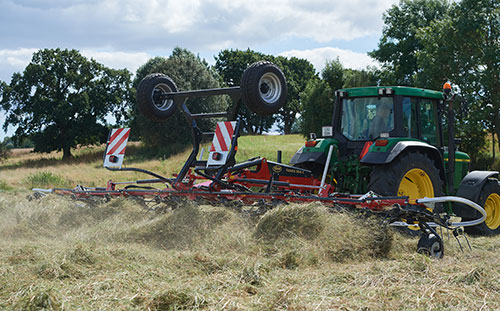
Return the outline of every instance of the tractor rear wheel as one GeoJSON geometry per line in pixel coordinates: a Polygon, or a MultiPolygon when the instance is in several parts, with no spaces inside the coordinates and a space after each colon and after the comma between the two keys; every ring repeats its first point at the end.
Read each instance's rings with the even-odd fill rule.
{"type": "Polygon", "coordinates": [[[486,218],[484,222],[478,225],[471,227],[465,227],[465,230],[469,233],[481,235],[495,235],[500,234],[500,183],[494,179],[489,179],[484,185],[479,195],[479,197],[476,203],[477,203],[483,207],[486,213],[486,218]]]}
{"type": "MultiPolygon", "coordinates": [[[[442,195],[442,182],[439,172],[433,160],[420,152],[402,154],[391,163],[384,165],[375,166],[370,175],[370,181],[368,185],[368,189],[380,195],[387,196],[408,196],[410,200],[414,200],[425,197],[430,198],[442,195]]],[[[410,224],[407,228],[402,228],[402,232],[412,235],[418,234],[419,230],[419,226],[410,224]]]]}
{"type": "Polygon", "coordinates": [[[416,152],[414,153],[407,153],[399,156],[391,163],[374,167],[370,175],[370,181],[368,185],[368,189],[380,195],[389,196],[407,196],[412,200],[427,197],[429,198],[442,195],[442,181],[440,177],[439,171],[433,160],[421,153],[416,152]]]}
{"type": "Polygon", "coordinates": [[[285,77],[282,71],[277,66],[270,62],[266,61],[259,61],[249,66],[244,72],[242,76],[241,83],[242,99],[250,110],[255,113],[261,115],[268,115],[276,113],[285,104],[287,97],[287,89],[285,77]]]}
{"type": "Polygon", "coordinates": [[[165,98],[164,95],[167,93],[177,92],[177,88],[172,79],[167,76],[160,73],[155,73],[146,76],[139,84],[137,88],[137,99],[139,111],[147,118],[153,121],[163,121],[172,116],[176,112],[176,107],[174,100],[165,98]]]}

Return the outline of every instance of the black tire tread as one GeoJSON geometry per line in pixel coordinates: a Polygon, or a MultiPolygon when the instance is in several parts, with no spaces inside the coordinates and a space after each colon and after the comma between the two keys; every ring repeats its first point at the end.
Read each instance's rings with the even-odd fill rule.
{"type": "MultiPolygon", "coordinates": [[[[496,193],[500,195],[500,184],[498,180],[494,179],[488,179],[481,190],[479,197],[476,203],[477,203],[484,208],[484,205],[488,196],[492,193],[496,193]]],[[[500,226],[494,230],[491,230],[484,222],[480,224],[472,227],[466,227],[464,228],[467,233],[474,235],[491,236],[500,234],[500,226]]]]}
{"type": "Polygon", "coordinates": [[[273,114],[275,113],[285,104],[287,95],[286,81],[282,72],[281,69],[271,62],[267,61],[259,61],[250,65],[243,73],[241,81],[242,99],[249,109],[255,113],[263,116],[273,114]],[[264,72],[270,70],[277,71],[278,76],[282,77],[283,86],[282,93],[280,97],[274,105],[270,105],[263,103],[258,93],[252,86],[258,85],[260,78],[264,72]]]}
{"type": "Polygon", "coordinates": [[[375,166],[370,174],[370,180],[367,189],[373,191],[379,195],[392,196],[398,195],[397,193],[401,179],[410,169],[419,168],[425,171],[430,177],[434,187],[434,196],[442,196],[442,187],[443,183],[440,177],[439,171],[434,161],[424,154],[419,152],[414,152],[412,153],[406,153],[399,156],[389,164],[375,166]]]}
{"type": "Polygon", "coordinates": [[[144,116],[150,120],[158,122],[165,120],[175,113],[176,109],[175,103],[168,111],[161,111],[157,109],[154,105],[151,100],[151,93],[155,86],[161,82],[165,82],[170,85],[174,92],[178,90],[173,80],[167,76],[161,73],[154,73],[148,75],[142,79],[137,88],[137,101],[139,110],[144,116]]]}

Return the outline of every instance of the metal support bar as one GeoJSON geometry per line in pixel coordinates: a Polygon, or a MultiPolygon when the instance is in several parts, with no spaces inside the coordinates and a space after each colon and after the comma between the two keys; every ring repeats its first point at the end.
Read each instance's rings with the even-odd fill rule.
{"type": "Polygon", "coordinates": [[[167,93],[160,95],[160,99],[168,99],[179,100],[179,98],[183,98],[190,97],[190,98],[199,97],[213,96],[222,95],[227,95],[231,96],[237,95],[241,96],[241,90],[239,86],[234,87],[211,89],[196,90],[186,91],[182,91],[167,93]]]}
{"type": "Polygon", "coordinates": [[[195,114],[191,114],[191,118],[195,119],[212,118],[222,117],[224,118],[228,117],[228,113],[226,112],[219,112],[215,113],[205,113],[195,114]]]}
{"type": "Polygon", "coordinates": [[[328,174],[328,169],[330,165],[331,156],[333,151],[333,145],[330,145],[328,154],[327,158],[323,172],[323,174],[320,186],[320,192],[322,191],[325,183],[327,172],[328,174]]]}
{"type": "Polygon", "coordinates": [[[136,168],[113,168],[107,167],[105,168],[111,171],[132,171],[144,173],[152,176],[155,177],[164,182],[172,183],[172,180],[174,179],[164,177],[160,175],[144,169],[136,168]]]}

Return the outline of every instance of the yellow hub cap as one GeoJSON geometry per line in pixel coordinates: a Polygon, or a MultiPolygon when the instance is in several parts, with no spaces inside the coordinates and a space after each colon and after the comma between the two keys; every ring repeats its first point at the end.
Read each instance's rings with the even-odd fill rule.
{"type": "Polygon", "coordinates": [[[487,217],[486,215],[485,223],[488,228],[492,230],[493,230],[497,229],[500,225],[500,195],[496,193],[491,193],[487,198],[485,202],[484,208],[486,212],[487,217]]]}
{"type": "Polygon", "coordinates": [[[398,196],[408,196],[412,200],[420,198],[428,197],[429,198],[434,197],[434,188],[432,182],[430,178],[426,172],[417,168],[415,168],[408,171],[403,177],[400,183],[398,190],[398,196]]]}

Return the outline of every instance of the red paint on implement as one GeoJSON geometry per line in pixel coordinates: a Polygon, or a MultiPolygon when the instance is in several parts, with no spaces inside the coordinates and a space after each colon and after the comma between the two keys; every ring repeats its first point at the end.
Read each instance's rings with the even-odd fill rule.
{"type": "Polygon", "coordinates": [[[124,129],[125,128],[119,128],[118,130],[117,128],[111,136],[109,140],[109,144],[110,143],[117,138],[120,134],[124,129]]]}

